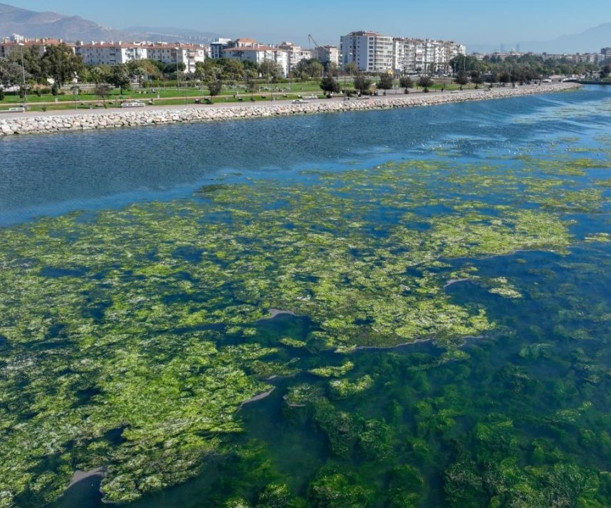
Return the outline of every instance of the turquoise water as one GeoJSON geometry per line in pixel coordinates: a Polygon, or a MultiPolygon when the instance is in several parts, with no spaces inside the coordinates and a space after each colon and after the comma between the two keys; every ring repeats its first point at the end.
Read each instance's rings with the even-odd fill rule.
{"type": "Polygon", "coordinates": [[[105,499],[140,506],[603,506],[611,504],[610,287],[611,90],[586,86],[577,92],[418,109],[340,114],[11,139],[0,141],[0,265],[1,422],[0,484],[7,506],[43,506],[64,493],[73,471],[103,467],[108,472],[99,494],[99,479],[80,482],[55,501],[54,506],[101,506],[105,499]],[[269,397],[246,402],[273,387],[269,397]]]}

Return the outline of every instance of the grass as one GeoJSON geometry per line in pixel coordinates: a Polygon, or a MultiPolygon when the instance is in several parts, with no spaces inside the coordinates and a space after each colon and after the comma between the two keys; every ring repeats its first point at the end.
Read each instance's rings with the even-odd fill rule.
{"type": "MultiPolygon", "coordinates": [[[[119,108],[121,102],[127,100],[138,100],[157,105],[170,105],[193,104],[197,98],[204,102],[204,99],[210,97],[209,90],[203,87],[187,86],[181,86],[161,87],[152,86],[122,92],[118,89],[113,89],[104,99],[85,90],[76,95],[67,90],[56,96],[49,94],[28,94],[27,101],[18,95],[6,94],[4,98],[0,103],[0,111],[19,105],[27,104],[28,111],[43,111],[102,108],[119,108]]],[[[270,94],[277,100],[291,100],[299,98],[303,95],[315,95],[324,96],[317,81],[306,82],[266,84],[259,85],[254,93],[249,92],[244,85],[226,86],[220,95],[213,97],[214,103],[248,102],[257,101],[270,101],[270,94]]],[[[457,90],[461,87],[454,83],[444,83],[438,82],[429,89],[437,91],[443,89],[447,91],[457,90]]],[[[394,83],[395,88],[386,91],[386,95],[399,95],[403,93],[403,89],[398,86],[398,79],[394,83]]],[[[340,80],[342,88],[352,89],[352,80],[340,80]]],[[[463,90],[475,88],[474,83],[462,86],[463,90]]],[[[421,87],[416,86],[410,91],[414,92],[421,91],[421,87]]],[[[483,88],[488,85],[479,85],[483,88]]],[[[379,94],[385,93],[380,90],[379,94]]]]}

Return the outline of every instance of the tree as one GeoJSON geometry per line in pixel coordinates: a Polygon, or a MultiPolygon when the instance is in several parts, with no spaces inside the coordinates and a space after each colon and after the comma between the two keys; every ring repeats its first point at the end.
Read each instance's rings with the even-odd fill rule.
{"type": "Polygon", "coordinates": [[[163,74],[168,76],[173,75],[174,79],[178,79],[178,73],[184,73],[186,66],[182,61],[177,63],[170,63],[165,65],[163,69],[163,74]]]}
{"type": "Polygon", "coordinates": [[[354,79],[354,88],[360,92],[361,94],[364,93],[370,89],[372,83],[371,79],[363,75],[357,75],[354,79]]]}
{"type": "Polygon", "coordinates": [[[46,48],[41,60],[42,71],[45,76],[53,78],[55,82],[57,82],[60,87],[65,83],[77,77],[82,70],[83,66],[81,58],[75,55],[70,47],[63,43],[58,45],[48,45],[46,48]]]}
{"type": "Polygon", "coordinates": [[[207,83],[207,88],[208,86],[210,96],[215,96],[219,94],[221,92],[222,88],[222,81],[219,79],[215,79],[217,80],[212,80],[207,83]]]}
{"type": "Polygon", "coordinates": [[[91,80],[92,81],[96,84],[98,84],[106,80],[106,74],[101,67],[97,66],[96,66],[89,69],[89,76],[91,80]]]}
{"type": "Polygon", "coordinates": [[[485,81],[491,84],[494,83],[496,83],[500,81],[500,74],[497,72],[493,72],[488,74],[485,76],[485,81]]]}
{"type": "Polygon", "coordinates": [[[38,81],[44,78],[41,65],[41,57],[42,51],[40,45],[34,45],[32,46],[21,46],[20,51],[13,52],[10,56],[9,59],[21,66],[22,64],[30,78],[38,81]]]}
{"type": "Polygon", "coordinates": [[[340,86],[336,79],[332,76],[328,75],[323,77],[320,83],[320,88],[324,91],[330,93],[340,93],[340,86]]]}
{"type": "Polygon", "coordinates": [[[238,60],[232,59],[220,59],[219,62],[221,69],[221,79],[226,82],[233,83],[240,81],[244,79],[244,66],[242,62],[238,60]]]}
{"type": "Polygon", "coordinates": [[[130,82],[130,78],[127,66],[124,64],[119,64],[114,66],[113,66],[111,74],[107,78],[108,82],[114,86],[120,88],[121,95],[125,89],[129,89],[130,82]]]}
{"type": "Polygon", "coordinates": [[[322,64],[316,59],[309,59],[305,60],[302,60],[296,64],[293,70],[293,74],[297,77],[303,79],[313,78],[317,78],[321,76],[324,72],[324,68],[322,64]]]}
{"type": "Polygon", "coordinates": [[[245,83],[247,92],[254,93],[256,90],[257,84],[253,76],[249,73],[247,73],[245,83]]]}
{"type": "Polygon", "coordinates": [[[471,71],[471,78],[472,82],[477,86],[474,87],[478,88],[484,81],[483,75],[478,71],[473,70],[475,71],[471,71]]]}
{"type": "Polygon", "coordinates": [[[478,59],[472,56],[458,55],[451,59],[449,63],[454,73],[456,74],[460,71],[467,72],[473,70],[481,70],[482,64],[478,59]]]}
{"type": "Polygon", "coordinates": [[[462,70],[460,70],[456,75],[454,79],[455,82],[460,85],[464,85],[468,83],[468,76],[466,72],[462,70]]]}
{"type": "Polygon", "coordinates": [[[105,102],[105,100],[110,94],[110,90],[111,92],[110,86],[106,84],[97,84],[94,90],[95,95],[99,97],[105,102]]]}
{"type": "Polygon", "coordinates": [[[5,97],[5,93],[3,88],[0,88],[0,101],[3,101],[5,97]]]}
{"type": "Polygon", "coordinates": [[[325,73],[332,76],[337,77],[339,74],[339,69],[338,65],[334,62],[329,61],[324,65],[325,73]]]}
{"type": "Polygon", "coordinates": [[[606,79],[611,73],[611,65],[609,64],[607,64],[601,69],[600,74],[600,78],[602,79],[606,79]]]}
{"type": "Polygon", "coordinates": [[[133,60],[127,63],[128,71],[134,76],[139,78],[139,81],[147,81],[153,79],[158,79],[163,74],[159,66],[159,62],[149,59],[143,59],[141,60],[133,60]]]}
{"type": "Polygon", "coordinates": [[[499,77],[499,82],[500,82],[504,85],[505,85],[510,82],[511,82],[511,77],[509,73],[507,72],[502,72],[499,77]]]}
{"type": "Polygon", "coordinates": [[[200,79],[206,82],[212,81],[218,79],[220,79],[223,74],[223,68],[219,60],[210,59],[203,62],[196,62],[195,76],[200,79]]]}
{"type": "Polygon", "coordinates": [[[404,76],[399,79],[399,85],[407,91],[407,89],[412,88],[414,85],[413,81],[410,77],[406,76],[404,76]]]}
{"type": "MultiPolygon", "coordinates": [[[[0,84],[8,86],[13,86],[18,84],[22,84],[24,77],[24,69],[17,63],[4,58],[0,58],[0,84]]],[[[31,77],[26,70],[25,77],[26,81],[31,77]]]]}
{"type": "Polygon", "coordinates": [[[260,63],[258,69],[261,76],[268,80],[274,81],[282,75],[283,71],[279,64],[274,61],[267,60],[260,63]]]}
{"type": "Polygon", "coordinates": [[[382,73],[381,72],[379,81],[377,84],[377,88],[384,90],[388,90],[393,88],[393,77],[391,74],[387,73],[382,73]]]}
{"type": "Polygon", "coordinates": [[[347,64],[346,64],[344,68],[347,73],[351,76],[356,74],[359,72],[357,64],[355,62],[351,62],[347,64]]]}
{"type": "Polygon", "coordinates": [[[421,76],[417,85],[423,88],[425,92],[428,92],[428,90],[434,83],[432,79],[428,76],[421,76]]]}

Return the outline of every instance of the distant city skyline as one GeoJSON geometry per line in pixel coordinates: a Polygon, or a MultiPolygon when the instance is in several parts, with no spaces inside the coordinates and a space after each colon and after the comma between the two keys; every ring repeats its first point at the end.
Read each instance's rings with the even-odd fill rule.
{"type": "Polygon", "coordinates": [[[288,39],[302,44],[310,33],[321,44],[338,44],[340,35],[359,29],[373,30],[384,34],[457,40],[468,45],[488,45],[509,47],[523,41],[544,41],[564,35],[576,34],[611,20],[611,3],[607,0],[592,0],[577,3],[573,0],[516,0],[502,3],[491,0],[464,0],[460,2],[445,0],[426,2],[422,0],[387,0],[382,5],[360,0],[338,0],[331,2],[316,0],[292,3],[276,0],[257,2],[238,0],[226,3],[212,2],[206,5],[194,0],[175,2],[148,0],[85,2],[79,0],[3,0],[13,6],[36,11],[51,11],[66,15],[77,15],[109,27],[123,29],[131,26],[174,27],[217,33],[226,36],[255,36],[266,42],[288,39]]]}

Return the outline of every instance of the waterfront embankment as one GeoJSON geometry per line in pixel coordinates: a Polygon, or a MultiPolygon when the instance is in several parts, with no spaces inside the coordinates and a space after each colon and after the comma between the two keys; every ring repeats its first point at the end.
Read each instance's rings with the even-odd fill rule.
{"type": "Polygon", "coordinates": [[[557,92],[576,88],[580,85],[573,83],[555,83],[551,84],[529,85],[446,92],[416,93],[348,99],[341,98],[310,100],[302,102],[278,101],[265,104],[258,103],[226,103],[206,105],[194,105],[143,108],[111,111],[103,109],[71,111],[47,113],[21,113],[7,114],[0,118],[0,137],[5,136],[33,134],[44,134],[61,132],[133,127],[152,125],[161,125],[282,116],[413,107],[420,107],[459,102],[499,99],[525,95],[557,92]]]}

